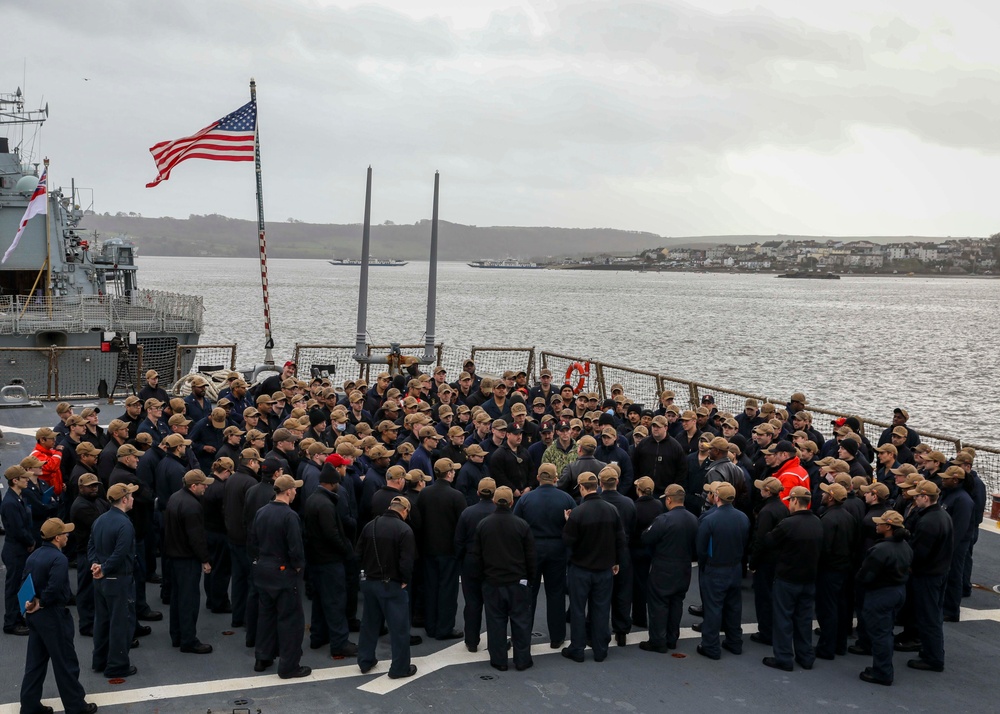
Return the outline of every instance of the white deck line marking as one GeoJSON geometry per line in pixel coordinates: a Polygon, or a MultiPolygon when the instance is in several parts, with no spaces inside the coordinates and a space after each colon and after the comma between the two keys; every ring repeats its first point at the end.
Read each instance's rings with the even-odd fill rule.
{"type": "MultiPolygon", "coordinates": [[[[309,678],[282,680],[276,674],[251,676],[218,680],[198,681],[89,694],[86,700],[102,706],[124,705],[229,692],[239,692],[292,685],[302,682],[319,682],[384,675],[356,687],[361,692],[385,695],[422,677],[447,667],[488,661],[489,656],[485,648],[474,654],[465,651],[463,641],[429,655],[412,659],[419,669],[413,677],[393,680],[388,677],[389,661],[381,661],[368,673],[364,675],[352,664],[313,670],[309,678]]],[[[962,621],[1000,620],[1000,609],[984,610],[961,608],[962,621]]],[[[552,650],[545,642],[531,646],[532,656],[560,655],[560,650],[552,650]]],[[[636,645],[647,638],[647,631],[631,632],[627,637],[628,645],[636,645]]],[[[20,710],[19,702],[0,704],[0,714],[18,714],[20,710]]],[[[690,628],[681,628],[680,639],[684,640],[701,638],[690,628]]],[[[61,699],[45,699],[42,704],[51,706],[57,711],[63,711],[61,699]]],[[[742,627],[745,636],[757,631],[756,623],[744,623],[742,627]]]]}

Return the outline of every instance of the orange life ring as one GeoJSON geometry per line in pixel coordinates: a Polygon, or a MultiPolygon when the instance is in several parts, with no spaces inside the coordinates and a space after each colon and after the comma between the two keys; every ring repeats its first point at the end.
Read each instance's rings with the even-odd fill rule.
{"type": "Polygon", "coordinates": [[[589,362],[582,364],[579,362],[573,362],[567,369],[565,375],[565,384],[572,385],[572,376],[575,372],[580,375],[576,385],[573,388],[574,394],[579,394],[584,388],[586,379],[589,375],[590,366],[589,362]]]}

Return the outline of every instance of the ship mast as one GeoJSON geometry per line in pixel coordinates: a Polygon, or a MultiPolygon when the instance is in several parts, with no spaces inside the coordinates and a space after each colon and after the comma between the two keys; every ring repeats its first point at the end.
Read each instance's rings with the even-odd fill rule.
{"type": "MultiPolygon", "coordinates": [[[[265,349],[265,364],[274,365],[272,350],[274,343],[271,332],[268,287],[264,212],[263,211],[262,186],[261,166],[259,146],[259,113],[255,121],[254,142],[254,155],[256,179],[256,193],[258,220],[258,230],[259,250],[264,317],[265,349]]],[[[250,84],[251,101],[256,105],[256,81],[251,77],[250,84]]]]}

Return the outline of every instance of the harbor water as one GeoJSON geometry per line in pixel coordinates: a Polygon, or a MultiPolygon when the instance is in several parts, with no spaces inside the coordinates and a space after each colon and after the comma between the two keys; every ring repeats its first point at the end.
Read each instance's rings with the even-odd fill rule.
{"type": "MultiPolygon", "coordinates": [[[[476,346],[533,347],[771,396],[803,391],[815,405],[888,421],[895,406],[908,408],[914,428],[949,433],[975,443],[1000,445],[1000,419],[995,378],[1000,329],[1000,281],[988,279],[912,277],[844,277],[840,281],[778,280],[772,275],[473,269],[464,263],[446,262],[439,264],[436,340],[455,350],[476,346]]],[[[262,303],[258,262],[254,259],[139,257],[141,287],[204,295],[206,311],[202,343],[238,343],[240,365],[261,361],[263,354],[262,303]]],[[[354,344],[359,267],[334,267],[324,260],[271,260],[268,267],[275,360],[289,357],[296,343],[354,344]]],[[[369,342],[423,343],[428,263],[412,262],[405,267],[371,268],[368,316],[369,342]]]]}

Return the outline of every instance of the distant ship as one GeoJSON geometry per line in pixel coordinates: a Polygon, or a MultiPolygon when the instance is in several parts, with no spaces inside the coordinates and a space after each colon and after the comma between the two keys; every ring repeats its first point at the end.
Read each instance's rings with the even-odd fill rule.
{"type": "Polygon", "coordinates": [[[541,269],[548,266],[532,262],[524,262],[509,258],[502,260],[481,260],[468,263],[469,266],[474,268],[497,269],[541,269]]]}
{"type": "MultiPolygon", "coordinates": [[[[371,267],[401,267],[407,265],[408,261],[393,259],[370,258],[368,264],[371,267]]],[[[361,266],[362,262],[361,259],[332,259],[328,261],[331,265],[340,266],[361,266]]]]}
{"type": "Polygon", "coordinates": [[[805,272],[793,271],[786,274],[777,275],[776,277],[781,278],[810,279],[818,279],[839,280],[840,276],[831,272],[805,272]]]}

